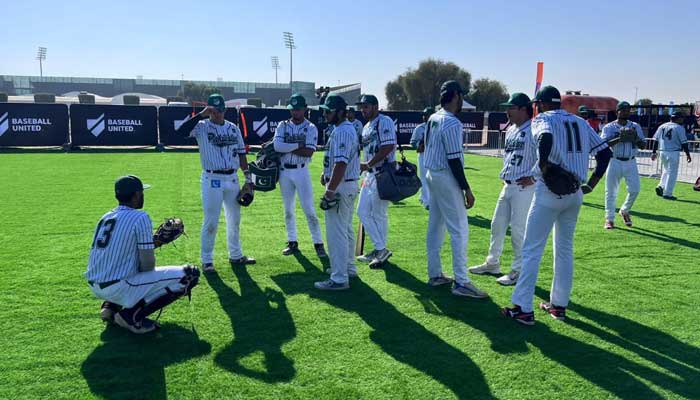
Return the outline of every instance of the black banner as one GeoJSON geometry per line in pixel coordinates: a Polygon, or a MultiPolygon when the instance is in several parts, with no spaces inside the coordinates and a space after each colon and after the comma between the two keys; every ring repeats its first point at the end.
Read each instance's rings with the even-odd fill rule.
{"type": "MultiPolygon", "coordinates": [[[[196,107],[193,111],[193,107],[179,106],[161,106],[158,110],[159,142],[167,146],[181,146],[196,145],[196,140],[176,133],[176,131],[188,116],[193,112],[197,113],[201,111],[204,107],[196,107]]],[[[234,108],[227,108],[225,114],[225,119],[237,125],[238,125],[238,111],[234,108]]]]}
{"type": "MultiPolygon", "coordinates": [[[[246,144],[251,145],[259,145],[272,139],[279,122],[286,120],[290,118],[290,111],[285,109],[257,108],[240,108],[240,127],[246,144]]],[[[322,132],[319,128],[319,138],[322,132]]]]}
{"type": "Polygon", "coordinates": [[[484,114],[483,112],[460,112],[457,116],[462,123],[464,136],[463,142],[469,144],[481,144],[483,140],[484,114]]]}
{"type": "Polygon", "coordinates": [[[0,146],[60,146],[68,141],[68,106],[61,104],[4,103],[0,103],[0,146]]]}
{"type": "Polygon", "coordinates": [[[95,105],[73,104],[70,107],[71,135],[72,143],[76,145],[89,146],[154,146],[158,143],[157,116],[156,107],[152,106],[95,105]]]}
{"type": "Polygon", "coordinates": [[[505,128],[508,123],[508,118],[506,113],[502,112],[490,112],[488,118],[488,130],[496,131],[500,131],[505,130],[505,128]]]}
{"type": "Polygon", "coordinates": [[[380,113],[389,117],[393,120],[396,127],[397,135],[398,144],[405,145],[409,144],[413,131],[422,121],[422,112],[416,111],[383,111],[380,113]]]}

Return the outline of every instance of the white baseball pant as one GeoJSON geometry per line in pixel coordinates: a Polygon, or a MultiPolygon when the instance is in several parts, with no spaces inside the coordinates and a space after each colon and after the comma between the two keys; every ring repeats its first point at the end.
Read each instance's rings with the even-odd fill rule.
{"type": "Polygon", "coordinates": [[[352,224],[355,198],[357,197],[357,185],[356,181],[350,181],[348,182],[342,182],[336,189],[336,193],[341,197],[337,208],[333,208],[325,211],[325,217],[327,244],[331,268],[331,272],[330,279],[337,283],[347,283],[349,278],[349,272],[357,272],[354,258],[355,240],[355,236],[352,224]]]}
{"type": "Polygon", "coordinates": [[[323,243],[320,223],[315,210],[313,195],[312,183],[308,166],[303,168],[289,169],[284,169],[280,171],[279,182],[284,205],[285,223],[288,241],[297,241],[297,231],[295,211],[295,194],[298,193],[301,206],[306,218],[310,233],[314,244],[319,244],[323,243]]]}
{"type": "Polygon", "coordinates": [[[509,225],[511,229],[511,241],[513,249],[513,260],[511,266],[511,270],[519,272],[522,268],[522,249],[528,212],[532,201],[535,189],[535,185],[531,185],[524,187],[514,183],[504,185],[498,199],[491,224],[491,231],[489,252],[486,261],[489,265],[499,263],[503,251],[504,241],[509,225]]]}
{"type": "Polygon", "coordinates": [[[662,166],[662,171],[660,185],[664,190],[663,195],[666,196],[672,196],[675,186],[677,178],[679,165],[680,152],[676,151],[669,152],[665,151],[660,151],[660,159],[662,166]]]}
{"type": "Polygon", "coordinates": [[[240,190],[237,174],[226,175],[203,172],[201,179],[201,189],[204,218],[201,233],[201,263],[212,263],[215,241],[223,202],[226,223],[229,258],[234,260],[243,256],[239,234],[240,216],[240,206],[236,199],[240,190]]]}
{"type": "Polygon", "coordinates": [[[512,303],[519,306],[525,312],[531,312],[533,308],[533,302],[537,278],[544,249],[548,239],[550,231],[554,230],[554,238],[553,242],[554,256],[553,268],[554,272],[550,295],[550,301],[555,305],[564,307],[568,306],[573,280],[573,242],[577,219],[583,200],[583,195],[580,189],[575,193],[563,196],[556,195],[550,191],[542,181],[538,181],[526,225],[526,229],[522,253],[523,265],[518,281],[512,295],[512,303]]]}
{"type": "Polygon", "coordinates": [[[386,248],[388,232],[388,209],[389,201],[379,199],[377,187],[376,178],[373,173],[367,173],[363,181],[361,190],[359,196],[357,211],[358,216],[364,227],[365,231],[370,238],[376,250],[381,250],[386,248]]]}
{"type": "Polygon", "coordinates": [[[640,179],[637,166],[635,159],[624,161],[613,158],[610,163],[606,175],[606,190],[605,195],[606,201],[605,208],[607,220],[614,222],[616,206],[616,201],[620,182],[624,177],[627,187],[627,195],[625,200],[620,209],[621,211],[626,212],[630,211],[640,191],[640,179]]]}
{"type": "Polygon", "coordinates": [[[93,292],[98,298],[120,305],[125,308],[129,308],[134,307],[137,303],[143,299],[147,304],[166,294],[166,288],[174,292],[181,292],[185,290],[187,286],[180,283],[181,279],[185,276],[184,266],[168,266],[166,267],[158,267],[151,271],[138,273],[131,276],[101,290],[97,282],[90,286],[93,292]]]}
{"type": "Polygon", "coordinates": [[[426,241],[428,262],[428,274],[430,279],[442,275],[442,267],[440,254],[446,231],[450,234],[452,253],[452,261],[454,278],[457,283],[465,284],[470,281],[467,274],[467,250],[469,235],[469,229],[467,213],[464,203],[464,195],[456,180],[449,169],[442,170],[427,170],[426,178],[431,195],[430,197],[429,218],[426,241]]]}
{"type": "Polygon", "coordinates": [[[428,206],[430,197],[429,194],[429,189],[427,185],[426,176],[426,170],[424,166],[424,157],[423,153],[418,153],[419,177],[421,181],[421,185],[420,203],[424,206],[428,206]]]}

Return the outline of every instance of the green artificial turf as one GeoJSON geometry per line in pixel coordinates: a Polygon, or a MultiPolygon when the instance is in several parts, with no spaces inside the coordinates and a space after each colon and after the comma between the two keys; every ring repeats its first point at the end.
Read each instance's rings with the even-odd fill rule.
{"type": "MultiPolygon", "coordinates": [[[[82,278],[96,222],[114,205],[113,182],[118,175],[135,173],[154,186],[146,192],[145,208],[156,224],[169,215],[183,217],[189,235],[156,252],[158,266],[199,262],[199,231],[202,218],[199,183],[200,167],[197,153],[138,153],[4,154],[0,155],[0,261],[2,276],[0,280],[0,399],[38,398],[71,399],[101,397],[111,399],[348,398],[601,399],[700,398],[700,334],[697,303],[700,298],[700,196],[686,184],[677,185],[678,202],[664,201],[652,192],[657,181],[642,179],[642,192],[633,211],[634,228],[625,228],[618,216],[618,230],[604,231],[604,183],[585,199],[576,233],[574,289],[566,323],[557,321],[538,311],[535,327],[523,327],[500,316],[498,308],[510,304],[511,288],[499,286],[492,277],[473,277],[476,284],[492,296],[489,300],[455,298],[446,287],[435,289],[427,287],[425,236],[428,216],[416,196],[390,208],[389,248],[395,253],[385,270],[370,270],[363,264],[349,291],[328,293],[313,290],[313,282],[327,277],[315,255],[301,209],[297,210],[301,256],[282,257],[286,239],[280,192],[258,193],[252,206],[243,210],[241,234],[244,252],[258,259],[258,265],[232,268],[227,262],[223,213],[216,245],[217,274],[203,277],[189,305],[186,299],[167,308],[161,318],[162,330],[140,337],[116,327],[105,328],[98,317],[99,304],[82,278]]],[[[467,155],[467,174],[477,199],[470,212],[469,264],[482,263],[488,248],[490,219],[501,185],[497,177],[501,159],[467,155]]],[[[551,279],[551,245],[547,245],[536,295],[546,300],[551,279]]],[[[317,181],[322,159],[317,155],[311,167],[316,198],[322,193],[317,181]]],[[[506,273],[512,254],[508,238],[502,263],[506,273]]],[[[450,266],[449,239],[443,248],[443,265],[450,266]]]]}

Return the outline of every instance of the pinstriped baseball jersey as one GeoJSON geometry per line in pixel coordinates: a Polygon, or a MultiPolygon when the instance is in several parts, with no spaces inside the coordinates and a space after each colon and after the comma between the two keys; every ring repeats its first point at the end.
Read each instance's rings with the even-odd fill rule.
{"type": "Polygon", "coordinates": [[[668,122],[661,125],[654,134],[654,138],[658,143],[658,149],[661,151],[667,151],[672,152],[681,150],[682,144],[687,143],[687,138],[685,128],[677,123],[672,122],[668,122]]]}
{"type": "Polygon", "coordinates": [[[363,124],[357,119],[356,119],[351,122],[357,132],[359,138],[362,133],[363,129],[363,124]]]}
{"type": "MultiPolygon", "coordinates": [[[[313,148],[315,151],[318,138],[318,131],[315,125],[306,119],[300,124],[295,124],[290,120],[284,121],[277,126],[274,141],[280,140],[287,144],[303,143],[306,148],[313,148]]],[[[284,164],[293,164],[297,165],[310,163],[311,157],[303,157],[289,152],[281,154],[281,162],[284,164]]]]}
{"type": "Polygon", "coordinates": [[[195,137],[199,147],[201,165],[203,170],[217,170],[238,169],[240,165],[239,155],[246,154],[245,145],[240,131],[238,127],[229,121],[225,121],[223,125],[214,124],[210,119],[203,121],[199,121],[190,134],[190,137],[195,137]]]}
{"type": "Polygon", "coordinates": [[[88,281],[105,282],[123,279],[139,272],[139,249],[154,249],[152,225],[151,220],[147,213],[121,205],[106,213],[99,222],[95,231],[88,262],[88,268],[84,275],[88,281]]]}
{"type": "MultiPolygon", "coordinates": [[[[361,145],[363,150],[364,156],[363,161],[367,162],[371,160],[379,150],[381,146],[392,144],[396,147],[397,142],[396,129],[393,121],[388,117],[380,113],[376,118],[370,121],[365,124],[362,133],[362,141],[361,145]]],[[[393,150],[385,159],[392,163],[395,159],[393,150]]]]}
{"type": "MultiPolygon", "coordinates": [[[[631,128],[635,129],[640,140],[644,140],[645,138],[644,134],[640,125],[632,121],[627,121],[627,124],[622,125],[616,120],[605,125],[602,130],[601,136],[603,140],[609,141],[620,136],[620,130],[624,128],[631,128]]],[[[619,142],[612,147],[613,156],[617,158],[631,158],[636,156],[637,152],[636,144],[619,142]]]]}
{"type": "Polygon", "coordinates": [[[583,183],[587,178],[589,155],[608,147],[607,143],[600,137],[596,133],[586,121],[561,109],[541,113],[533,120],[531,128],[533,137],[536,143],[543,132],[552,133],[552,147],[548,161],[561,167],[577,176],[583,183]]]}
{"type": "Polygon", "coordinates": [[[343,162],[347,163],[344,179],[349,179],[358,180],[360,173],[358,148],[359,146],[357,134],[354,128],[350,122],[345,121],[334,128],[329,138],[328,149],[324,157],[324,176],[328,178],[332,176],[333,167],[336,162],[343,162]]]}
{"type": "Polygon", "coordinates": [[[412,134],[410,141],[411,146],[415,148],[418,147],[419,143],[423,141],[426,127],[426,123],[422,123],[418,125],[417,125],[412,134]]]}
{"type": "Polygon", "coordinates": [[[442,109],[430,116],[428,123],[430,125],[426,128],[425,139],[425,143],[424,164],[426,169],[435,170],[440,170],[448,168],[448,159],[459,159],[463,166],[464,162],[462,148],[463,124],[450,112],[442,109]]]}
{"type": "Polygon", "coordinates": [[[537,147],[533,139],[531,131],[531,121],[529,119],[519,126],[512,124],[506,132],[504,153],[504,165],[500,175],[501,179],[514,181],[520,178],[533,175],[533,169],[537,160],[537,147]]]}

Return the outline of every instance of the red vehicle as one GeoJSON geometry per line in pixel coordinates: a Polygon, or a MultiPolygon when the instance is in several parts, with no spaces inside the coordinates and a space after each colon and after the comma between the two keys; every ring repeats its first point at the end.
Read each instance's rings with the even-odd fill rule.
{"type": "Polygon", "coordinates": [[[579,92],[567,92],[567,94],[562,96],[562,108],[571,113],[577,115],[578,113],[578,108],[583,105],[590,110],[594,111],[598,119],[605,123],[609,122],[608,117],[609,112],[615,112],[618,100],[612,97],[598,96],[580,95],[579,92]]]}

